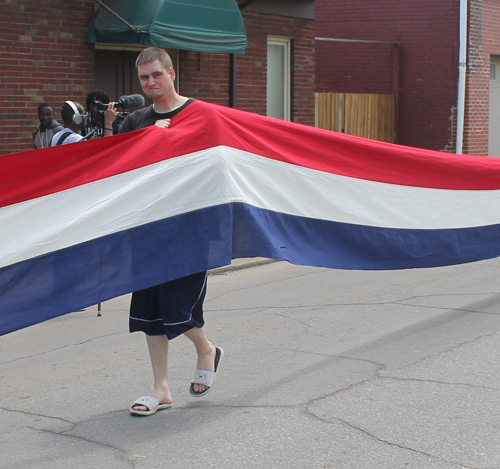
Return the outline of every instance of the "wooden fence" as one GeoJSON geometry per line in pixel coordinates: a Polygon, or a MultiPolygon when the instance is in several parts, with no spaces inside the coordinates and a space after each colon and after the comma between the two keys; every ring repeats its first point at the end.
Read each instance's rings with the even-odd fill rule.
{"type": "Polygon", "coordinates": [[[327,93],[315,93],[315,126],[320,128],[391,143],[395,142],[395,95],[369,94],[327,93]]]}

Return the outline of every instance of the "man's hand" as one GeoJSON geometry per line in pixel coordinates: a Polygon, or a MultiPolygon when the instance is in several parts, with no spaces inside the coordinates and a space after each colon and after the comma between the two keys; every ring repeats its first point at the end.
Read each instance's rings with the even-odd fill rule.
{"type": "Polygon", "coordinates": [[[105,127],[111,127],[115,120],[116,119],[117,111],[115,108],[115,103],[113,102],[108,104],[106,111],[104,113],[104,117],[105,127]]]}
{"type": "Polygon", "coordinates": [[[160,119],[162,120],[157,120],[154,125],[159,128],[168,128],[170,125],[171,119],[160,119]]]}
{"type": "Polygon", "coordinates": [[[108,104],[106,111],[104,113],[104,131],[103,136],[109,136],[113,135],[113,124],[116,118],[117,112],[115,108],[115,103],[113,102],[108,104]]]}

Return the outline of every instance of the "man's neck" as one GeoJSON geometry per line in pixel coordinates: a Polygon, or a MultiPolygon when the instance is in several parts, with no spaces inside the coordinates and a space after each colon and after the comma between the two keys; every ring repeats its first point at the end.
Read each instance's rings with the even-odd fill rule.
{"type": "Polygon", "coordinates": [[[65,128],[69,129],[76,133],[79,133],[81,130],[81,126],[78,124],[76,124],[72,122],[70,123],[65,124],[65,128]]]}
{"type": "Polygon", "coordinates": [[[161,99],[154,101],[153,105],[155,112],[160,113],[165,113],[170,112],[178,108],[184,104],[188,99],[188,98],[177,94],[170,99],[166,100],[161,99]]]}

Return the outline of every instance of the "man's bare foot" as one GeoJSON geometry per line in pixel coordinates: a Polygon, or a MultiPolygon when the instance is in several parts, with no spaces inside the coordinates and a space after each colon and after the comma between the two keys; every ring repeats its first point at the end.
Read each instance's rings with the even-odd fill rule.
{"type": "MultiPolygon", "coordinates": [[[[209,342],[211,348],[204,353],[198,355],[197,368],[201,370],[211,371],[211,372],[215,371],[215,366],[216,348],[213,343],[209,342]]],[[[193,389],[195,393],[201,393],[207,390],[207,386],[200,384],[193,383],[193,389]]]]}
{"type": "MultiPolygon", "coordinates": [[[[167,393],[155,392],[155,391],[150,395],[156,399],[160,405],[165,404],[172,404],[173,400],[169,392],[167,393]]],[[[136,411],[146,411],[149,409],[145,406],[137,404],[136,404],[132,406],[132,409],[136,411]]]]}
{"type": "Polygon", "coordinates": [[[210,343],[211,352],[199,357],[197,366],[198,366],[190,388],[190,394],[194,397],[201,397],[208,393],[215,379],[221,363],[224,353],[221,347],[215,347],[210,343]]]}

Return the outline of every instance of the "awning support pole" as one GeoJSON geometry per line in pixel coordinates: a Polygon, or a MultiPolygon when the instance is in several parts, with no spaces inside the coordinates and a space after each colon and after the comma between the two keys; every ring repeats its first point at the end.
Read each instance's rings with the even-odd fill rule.
{"type": "Polygon", "coordinates": [[[129,23],[101,1],[102,0],[95,0],[95,1],[124,24],[135,33],[139,32],[134,26],[129,23]]]}

